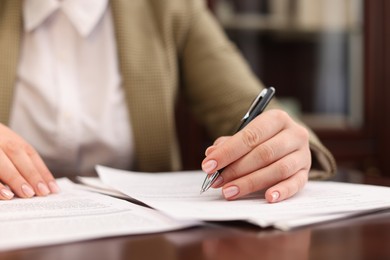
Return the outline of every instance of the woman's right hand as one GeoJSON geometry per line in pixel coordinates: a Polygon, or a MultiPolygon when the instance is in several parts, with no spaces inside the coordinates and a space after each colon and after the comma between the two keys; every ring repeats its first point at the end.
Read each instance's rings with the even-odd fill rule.
{"type": "Polygon", "coordinates": [[[48,169],[35,149],[22,138],[10,129],[4,125],[0,123],[0,200],[5,200],[12,199],[15,195],[22,198],[29,198],[35,196],[45,196],[51,193],[55,193],[59,192],[59,188],[52,174],[48,169]]]}

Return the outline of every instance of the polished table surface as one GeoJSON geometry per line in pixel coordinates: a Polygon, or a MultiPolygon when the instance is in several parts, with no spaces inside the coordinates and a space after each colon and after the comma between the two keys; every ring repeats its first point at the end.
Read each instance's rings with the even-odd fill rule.
{"type": "MultiPolygon", "coordinates": [[[[390,259],[390,210],[373,214],[308,226],[285,232],[272,229],[263,229],[247,224],[239,222],[232,222],[224,224],[210,223],[205,226],[192,228],[178,231],[147,235],[126,236],[85,241],[81,242],[0,252],[0,260],[19,259],[51,259],[55,260],[66,259],[108,259],[112,260],[121,259],[200,259],[239,259],[243,260],[250,259],[336,259],[390,259]]],[[[369,183],[376,182],[370,179],[369,183]]]]}

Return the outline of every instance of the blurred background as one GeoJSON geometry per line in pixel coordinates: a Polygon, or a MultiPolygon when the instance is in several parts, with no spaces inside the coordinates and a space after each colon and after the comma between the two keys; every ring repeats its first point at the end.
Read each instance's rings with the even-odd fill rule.
{"type": "MultiPolygon", "coordinates": [[[[358,171],[367,176],[390,176],[390,160],[386,158],[390,153],[389,133],[390,129],[388,119],[390,96],[387,84],[389,77],[385,72],[390,60],[386,47],[390,42],[390,1],[382,0],[207,0],[209,7],[230,38],[239,48],[255,73],[266,86],[274,86],[277,90],[277,96],[289,110],[301,117],[318,135],[335,156],[341,171],[345,169],[358,171]]],[[[184,162],[186,168],[195,168],[199,163],[198,158],[192,158],[184,162]]],[[[190,133],[193,140],[192,146],[201,143],[194,133],[190,133]]]]}
{"type": "Polygon", "coordinates": [[[362,72],[363,56],[362,46],[363,42],[362,5],[362,0],[217,0],[214,6],[215,15],[227,32],[229,36],[239,47],[255,72],[266,85],[273,85],[277,88],[279,97],[285,97],[284,102],[294,111],[307,118],[309,124],[319,124],[329,127],[343,127],[347,124],[353,127],[360,127],[362,123],[362,84],[364,76],[362,72]]]}

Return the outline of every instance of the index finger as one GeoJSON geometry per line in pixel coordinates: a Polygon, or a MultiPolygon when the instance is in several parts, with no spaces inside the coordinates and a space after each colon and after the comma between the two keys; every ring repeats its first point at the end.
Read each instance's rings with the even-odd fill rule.
{"type": "Polygon", "coordinates": [[[30,154],[30,157],[33,163],[43,179],[47,184],[49,188],[51,193],[59,193],[60,191],[60,189],[54,177],[43,161],[41,157],[36,152],[32,154],[30,154]]]}
{"type": "Polygon", "coordinates": [[[272,137],[284,129],[290,120],[286,112],[279,110],[269,110],[258,116],[243,129],[211,151],[202,162],[202,169],[207,173],[212,173],[215,171],[225,167],[242,157],[259,145],[272,137]]]}

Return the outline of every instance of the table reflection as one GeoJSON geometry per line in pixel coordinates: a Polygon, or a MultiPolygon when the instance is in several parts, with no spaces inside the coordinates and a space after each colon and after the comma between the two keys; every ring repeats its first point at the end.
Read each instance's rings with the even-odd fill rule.
{"type": "Polygon", "coordinates": [[[307,260],[310,247],[311,233],[311,229],[306,229],[294,231],[288,233],[271,229],[268,230],[252,227],[245,228],[217,227],[212,228],[199,228],[191,230],[191,232],[176,232],[168,233],[162,236],[157,236],[152,239],[133,241],[122,250],[123,258],[146,259],[212,259],[220,260],[239,259],[269,259],[291,259],[292,254],[297,259],[307,260]]]}
{"type": "Polygon", "coordinates": [[[288,234],[279,232],[269,235],[263,235],[260,232],[259,235],[253,234],[245,236],[232,237],[216,239],[207,239],[201,243],[206,259],[219,259],[223,260],[232,259],[262,259],[266,260],[271,259],[277,259],[281,260],[288,259],[308,259],[308,255],[309,251],[311,234],[310,230],[300,230],[288,234]]]}

